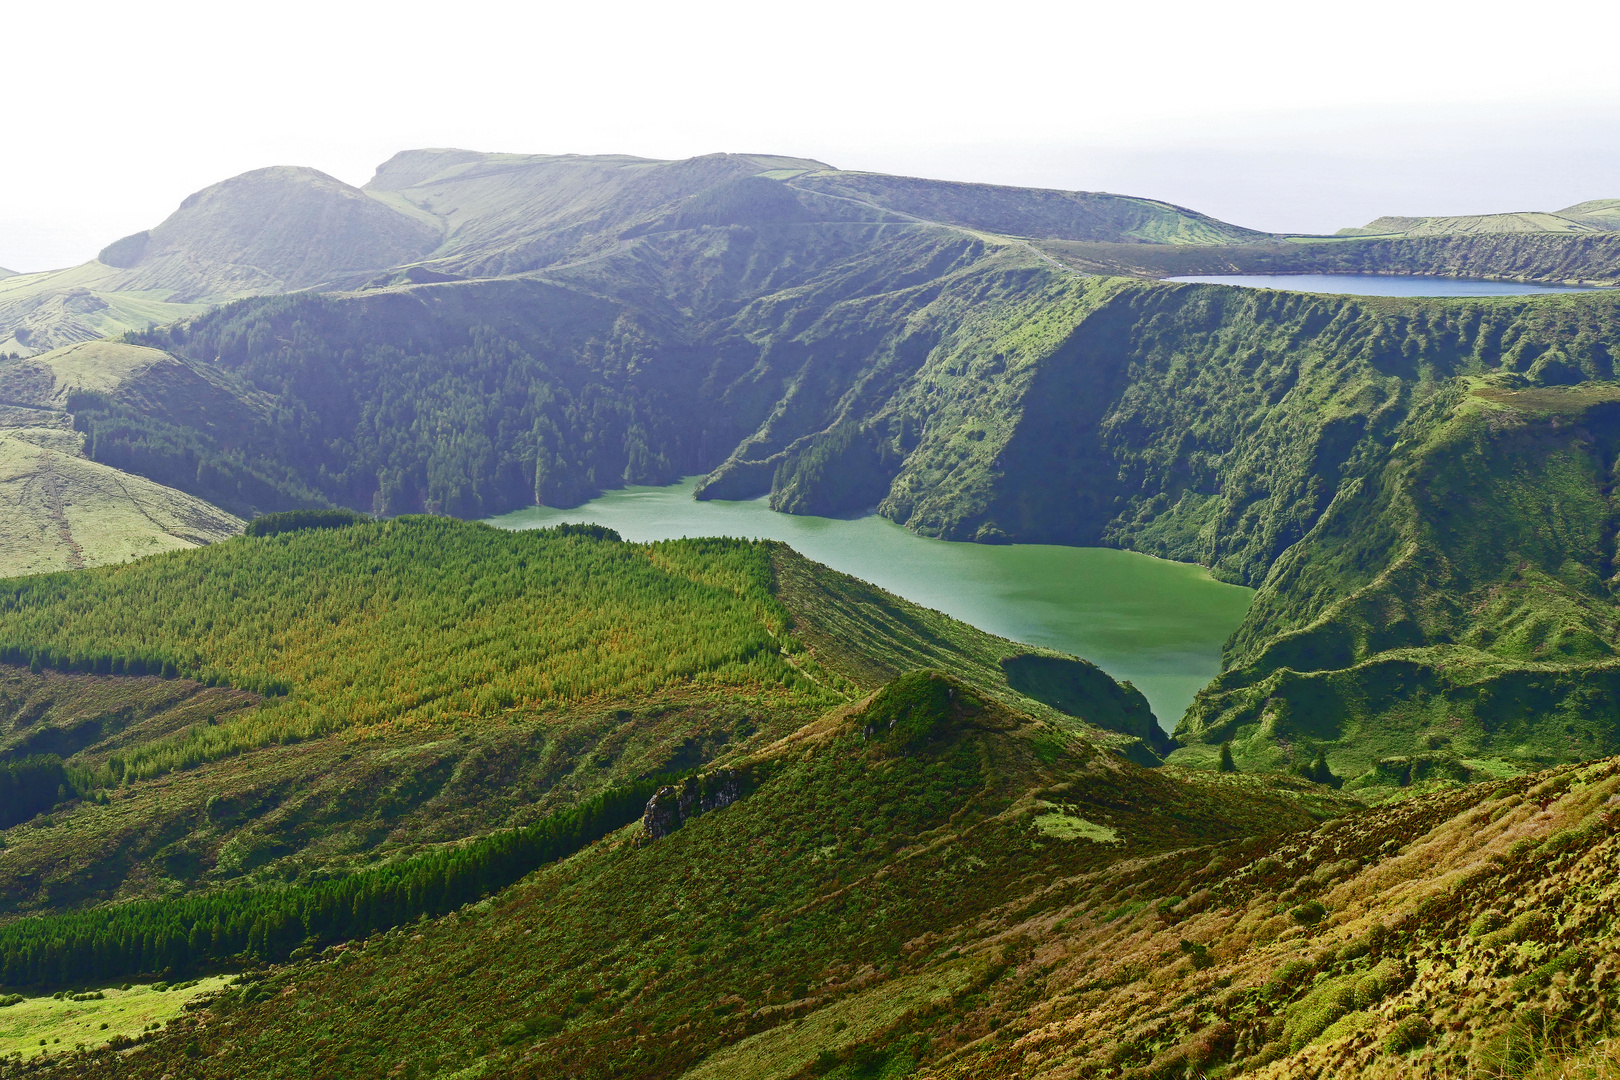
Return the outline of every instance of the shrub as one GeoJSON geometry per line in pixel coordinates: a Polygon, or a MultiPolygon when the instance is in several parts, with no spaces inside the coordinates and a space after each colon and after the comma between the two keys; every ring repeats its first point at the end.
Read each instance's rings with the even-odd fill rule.
{"type": "Polygon", "coordinates": [[[619,543],[623,542],[621,534],[609,527],[592,523],[564,523],[542,531],[558,537],[581,537],[586,539],[619,543]]]}
{"type": "Polygon", "coordinates": [[[1267,997],[1275,999],[1285,993],[1294,984],[1310,976],[1315,966],[1306,960],[1291,960],[1281,966],[1267,981],[1262,988],[1267,997]]]}
{"type": "Polygon", "coordinates": [[[1540,938],[1552,930],[1552,921],[1546,913],[1541,911],[1532,911],[1523,913],[1513,919],[1507,926],[1484,935],[1480,940],[1482,945],[1488,948],[1497,948],[1507,944],[1540,938]]]}
{"type": "Polygon", "coordinates": [[[1284,1039],[1292,1050],[1297,1050],[1313,1041],[1337,1020],[1356,1009],[1357,999],[1352,976],[1328,980],[1287,1011],[1284,1030],[1284,1039]]]}
{"type": "Polygon", "coordinates": [[[1384,1048],[1387,1052],[1399,1054],[1408,1052],[1427,1043],[1432,1033],[1432,1029],[1428,1020],[1420,1015],[1411,1015],[1399,1020],[1384,1041],[1384,1048]]]}
{"type": "Polygon", "coordinates": [[[1366,1008],[1380,1001],[1396,988],[1402,982],[1400,965],[1392,959],[1383,960],[1371,971],[1356,981],[1354,989],[1358,1007],[1366,1008]]]}
{"type": "Polygon", "coordinates": [[[1332,773],[1325,755],[1325,751],[1319,750],[1311,764],[1298,766],[1295,771],[1300,776],[1313,782],[1337,788],[1341,786],[1343,782],[1341,778],[1332,773]]]}
{"type": "Polygon", "coordinates": [[[1222,773],[1236,773],[1237,769],[1232,752],[1232,744],[1230,740],[1221,744],[1219,758],[1218,771],[1222,773]]]}
{"type": "Polygon", "coordinates": [[[903,752],[926,743],[934,737],[947,720],[949,709],[956,691],[942,675],[928,670],[918,670],[899,676],[882,689],[863,713],[863,733],[866,738],[882,742],[896,752],[903,752]]]}
{"type": "Polygon", "coordinates": [[[1321,921],[1327,914],[1326,908],[1319,901],[1311,900],[1292,909],[1289,913],[1295,921],[1303,925],[1313,925],[1321,921]]]}
{"type": "Polygon", "coordinates": [[[42,754],[0,764],[0,828],[7,828],[50,810],[61,800],[71,793],[72,787],[59,756],[42,754]]]}

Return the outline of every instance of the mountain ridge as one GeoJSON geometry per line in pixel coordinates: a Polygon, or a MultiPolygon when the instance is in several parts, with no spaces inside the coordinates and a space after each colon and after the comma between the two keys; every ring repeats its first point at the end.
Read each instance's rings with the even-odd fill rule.
{"type": "Polygon", "coordinates": [[[1481,234],[1589,232],[1611,232],[1620,230],[1620,199],[1594,199],[1555,211],[1538,211],[1456,216],[1381,216],[1363,227],[1340,229],[1336,236],[1398,236],[1413,237],[1472,233],[1481,234]]]}
{"type": "MultiPolygon", "coordinates": [[[[813,173],[847,185],[855,182],[820,161],[776,155],[713,154],[684,160],[647,159],[626,155],[521,155],[442,149],[403,151],[382,164],[364,187],[355,189],[311,168],[279,166],[247,172],[191,194],[164,223],[109,244],[97,261],[60,271],[25,275],[0,292],[0,350],[31,352],[186,317],[197,303],[313,288],[354,287],[380,276],[385,282],[409,271],[483,277],[529,272],[614,248],[625,229],[643,228],[675,212],[676,204],[715,184],[761,175],[777,182],[813,173]],[[303,237],[321,237],[312,248],[303,237]]],[[[1261,236],[1164,203],[1121,196],[967,185],[980,198],[994,196],[1005,204],[995,225],[1017,225],[1042,200],[1073,204],[1067,231],[1111,236],[1145,228],[1157,235],[1203,241],[1261,236]],[[1083,222],[1100,211],[1123,217],[1125,232],[1083,222]]],[[[947,182],[894,178],[913,191],[964,189],[947,182]]]]}

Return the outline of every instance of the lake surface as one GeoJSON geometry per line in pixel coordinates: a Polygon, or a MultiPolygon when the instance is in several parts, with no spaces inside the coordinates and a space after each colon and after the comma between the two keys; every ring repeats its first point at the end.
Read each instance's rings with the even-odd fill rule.
{"type": "Polygon", "coordinates": [[[1204,568],[1111,549],[1037,545],[986,545],[925,539],[878,515],[842,520],[771,512],[765,500],[700,502],[692,498],[696,476],[676,486],[624,488],[571,511],[537,507],[490,519],[490,524],[518,530],[581,521],[609,526],[633,542],[716,535],[783,540],[808,557],[1001,636],[1074,654],[1095,662],[1116,678],[1131,680],[1148,699],[1162,726],[1172,730],[1197,690],[1218,674],[1221,646],[1245,616],[1253,591],[1214,580],[1204,568]]]}
{"type": "Polygon", "coordinates": [[[1596,287],[1544,285],[1497,281],[1420,276],[1337,274],[1302,274],[1256,275],[1203,275],[1172,277],[1164,280],[1179,282],[1208,283],[1309,292],[1353,295],[1390,296],[1482,297],[1597,291],[1596,287]]]}

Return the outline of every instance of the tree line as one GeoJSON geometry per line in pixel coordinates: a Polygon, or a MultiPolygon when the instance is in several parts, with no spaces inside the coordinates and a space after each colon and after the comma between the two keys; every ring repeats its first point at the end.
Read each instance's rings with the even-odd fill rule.
{"type": "Polygon", "coordinates": [[[641,817],[649,797],[677,777],[655,776],[605,791],[577,807],[556,813],[533,825],[490,835],[460,846],[433,851],[397,863],[310,885],[231,890],[172,900],[130,902],[72,913],[28,918],[0,926],[0,985],[37,987],[102,983],[150,975],[168,978],[255,961],[282,962],[303,946],[313,948],[361,937],[427,916],[439,916],[500,891],[543,865],[568,856],[641,817]]]}

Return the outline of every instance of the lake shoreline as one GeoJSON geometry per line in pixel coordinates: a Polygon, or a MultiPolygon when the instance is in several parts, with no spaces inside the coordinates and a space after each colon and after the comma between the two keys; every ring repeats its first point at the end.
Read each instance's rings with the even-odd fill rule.
{"type": "Polygon", "coordinates": [[[664,487],[631,486],[611,491],[581,506],[564,510],[536,506],[486,520],[501,529],[543,528],[565,523],[592,523],[614,528],[628,541],[643,542],[692,536],[733,536],[784,541],[808,557],[1001,637],[1082,656],[1118,679],[1131,681],[1148,699],[1162,728],[1171,732],[1196,693],[1220,672],[1221,648],[1245,616],[1254,591],[1214,579],[1206,567],[1113,548],[1026,544],[990,545],[922,537],[879,515],[831,519],[770,511],[766,498],[743,501],[692,499],[699,476],[664,487]]]}

